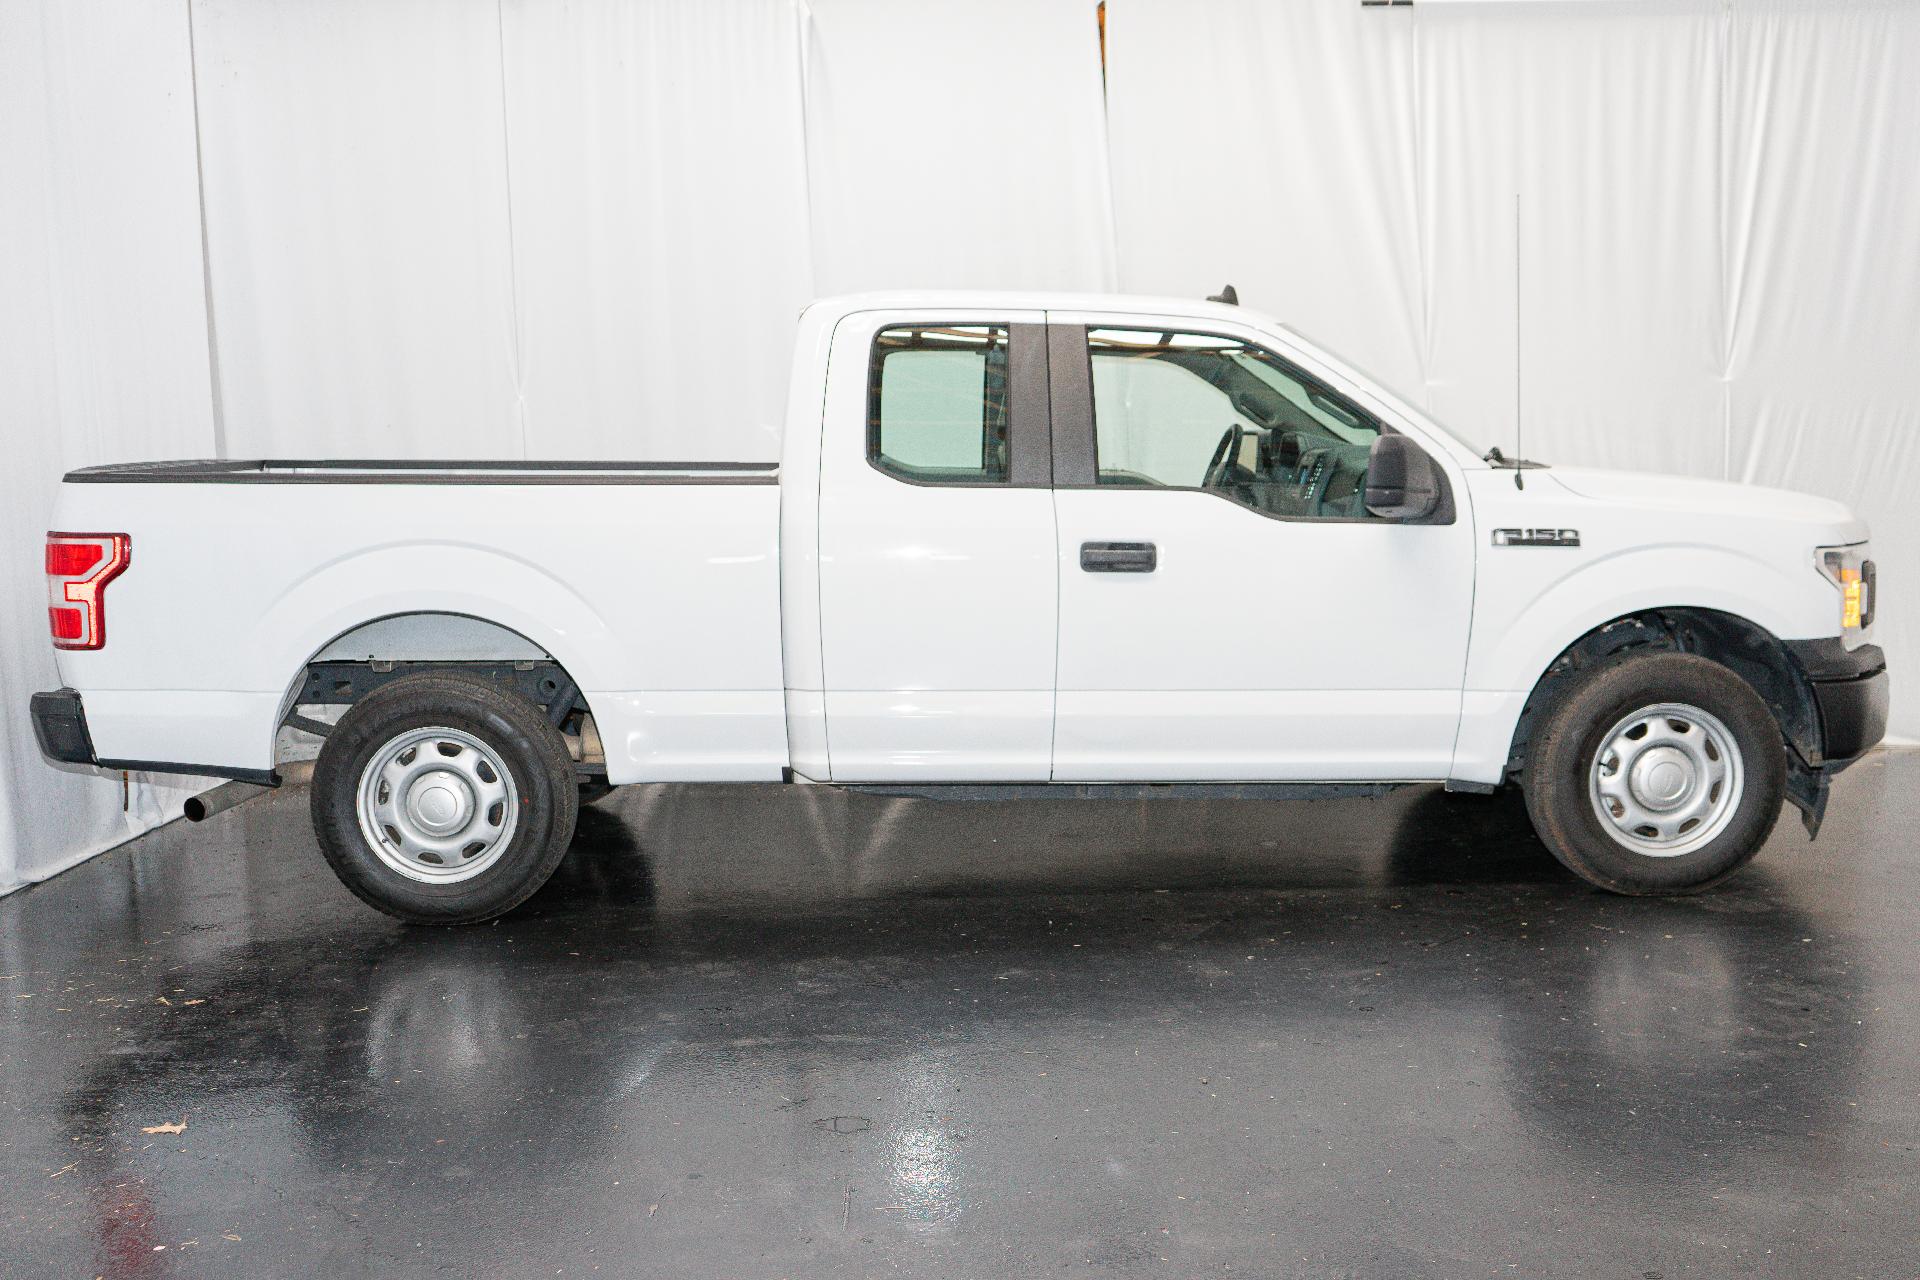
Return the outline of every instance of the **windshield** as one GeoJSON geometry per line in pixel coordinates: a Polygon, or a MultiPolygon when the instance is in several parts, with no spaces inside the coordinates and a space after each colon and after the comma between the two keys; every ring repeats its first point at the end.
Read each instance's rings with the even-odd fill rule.
{"type": "Polygon", "coordinates": [[[1241,370],[1250,373],[1262,383],[1280,394],[1326,433],[1345,443],[1370,445],[1378,434],[1378,428],[1365,422],[1355,411],[1304,385],[1272,356],[1260,348],[1243,348],[1227,353],[1227,358],[1241,370]]]}
{"type": "Polygon", "coordinates": [[[1369,392],[1402,414],[1433,426],[1478,456],[1484,456],[1489,448],[1486,444],[1478,442],[1392,390],[1389,383],[1290,325],[1280,324],[1283,330],[1303,343],[1337,370],[1355,382],[1366,386],[1369,392]]]}

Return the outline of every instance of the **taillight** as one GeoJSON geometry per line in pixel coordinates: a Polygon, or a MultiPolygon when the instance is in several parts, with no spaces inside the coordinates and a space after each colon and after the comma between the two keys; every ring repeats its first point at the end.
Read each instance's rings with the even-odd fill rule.
{"type": "Polygon", "coordinates": [[[105,638],[104,587],[127,568],[130,561],[130,537],[123,533],[78,533],[48,532],[44,565],[48,580],[50,630],[55,648],[85,650],[102,648],[105,638]]]}

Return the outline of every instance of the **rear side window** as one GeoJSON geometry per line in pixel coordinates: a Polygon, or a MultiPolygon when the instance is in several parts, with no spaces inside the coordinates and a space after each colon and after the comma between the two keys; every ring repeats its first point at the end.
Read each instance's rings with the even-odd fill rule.
{"type": "Polygon", "coordinates": [[[1008,327],[1004,326],[934,325],[886,328],[875,336],[871,365],[868,436],[868,458],[878,469],[910,482],[941,484],[1007,483],[1009,475],[1008,327]]]}

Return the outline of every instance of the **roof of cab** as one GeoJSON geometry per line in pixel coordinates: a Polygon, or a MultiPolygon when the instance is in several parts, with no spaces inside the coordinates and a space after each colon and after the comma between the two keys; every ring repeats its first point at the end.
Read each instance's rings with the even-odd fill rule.
{"type": "Polygon", "coordinates": [[[972,310],[1024,310],[1152,314],[1215,319],[1220,321],[1271,325],[1279,323],[1273,315],[1240,305],[1215,302],[1204,299],[1110,293],[936,289],[915,289],[847,294],[818,299],[807,310],[839,316],[870,310],[914,310],[948,308],[972,310]]]}

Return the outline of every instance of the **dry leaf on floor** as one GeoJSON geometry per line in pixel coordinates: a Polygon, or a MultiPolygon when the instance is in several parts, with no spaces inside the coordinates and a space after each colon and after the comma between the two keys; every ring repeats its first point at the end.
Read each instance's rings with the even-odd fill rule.
{"type": "Polygon", "coordinates": [[[182,1121],[164,1123],[153,1126],[143,1127],[141,1133],[150,1135],[159,1134],[177,1135],[184,1132],[187,1127],[187,1122],[183,1119],[182,1121]]]}

